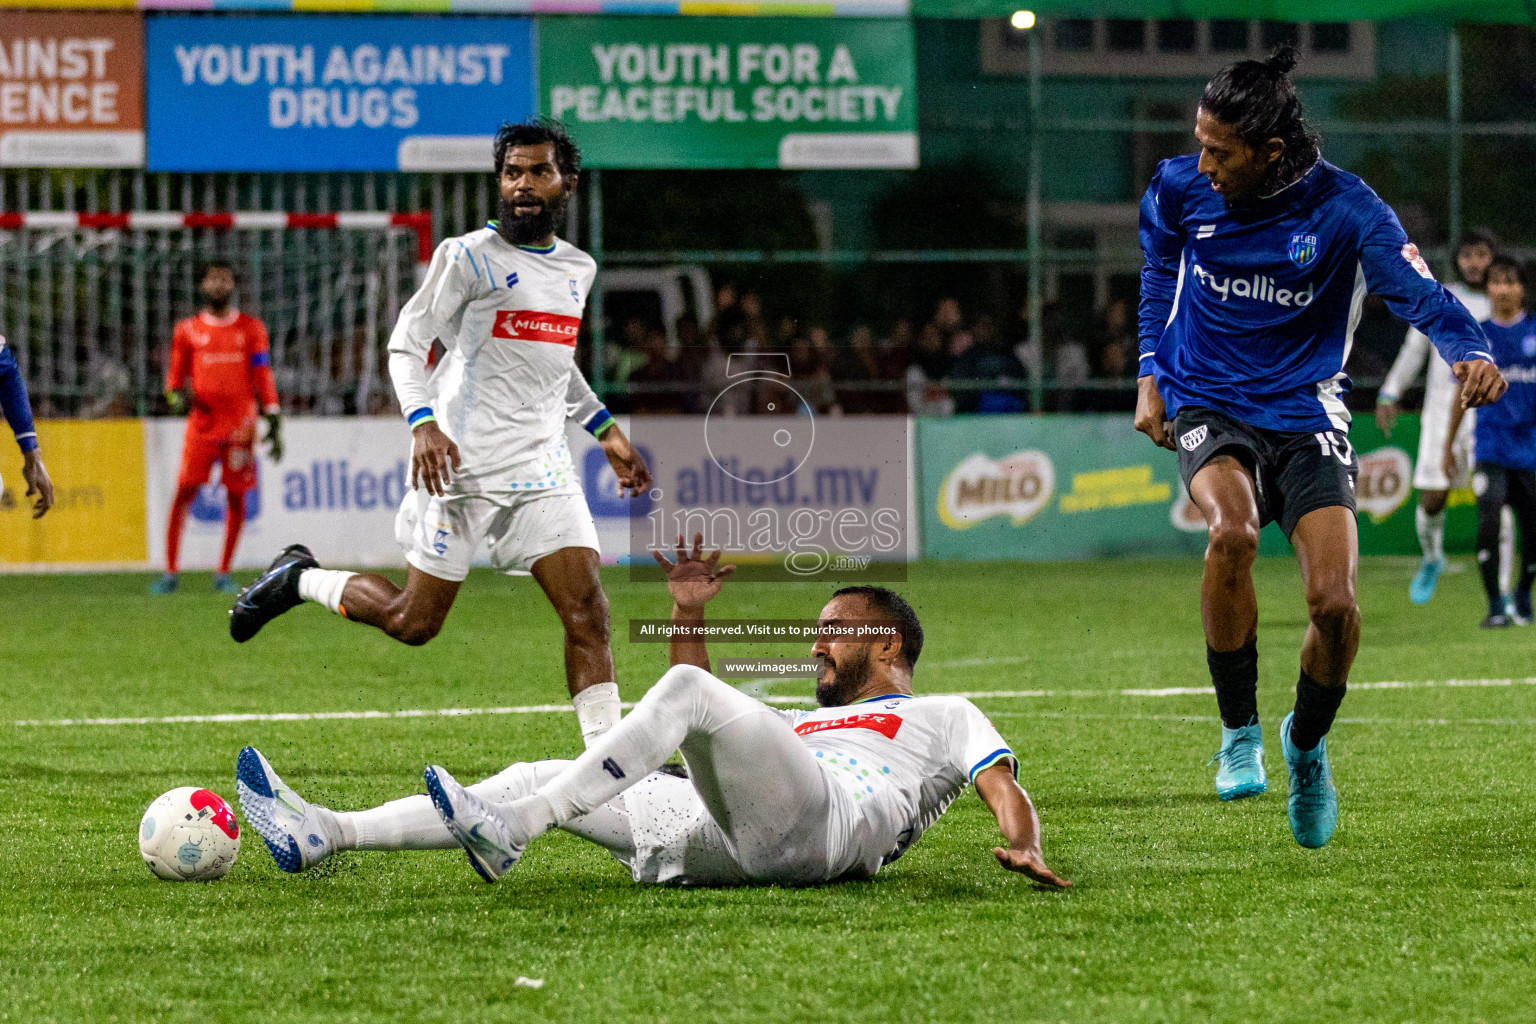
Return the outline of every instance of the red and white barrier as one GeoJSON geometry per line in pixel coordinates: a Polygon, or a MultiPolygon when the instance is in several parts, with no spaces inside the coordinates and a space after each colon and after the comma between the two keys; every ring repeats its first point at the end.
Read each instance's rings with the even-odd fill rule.
{"type": "Polygon", "coordinates": [[[278,211],[243,211],[223,213],[185,213],[170,211],[139,211],[108,213],[29,211],[25,212],[0,212],[0,230],[38,229],[69,230],[168,230],[191,229],[228,230],[383,230],[398,228],[414,230],[417,238],[417,262],[423,269],[430,261],[434,246],[431,212],[400,213],[365,211],[326,213],[290,213],[278,211]]]}

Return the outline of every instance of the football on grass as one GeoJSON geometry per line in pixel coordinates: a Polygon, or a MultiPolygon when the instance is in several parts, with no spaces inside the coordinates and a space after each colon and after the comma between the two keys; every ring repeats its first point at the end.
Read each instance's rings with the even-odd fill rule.
{"type": "Polygon", "coordinates": [[[140,851],[150,870],[161,879],[176,881],[209,881],[223,876],[235,862],[240,848],[239,827],[231,808],[225,800],[211,790],[188,786],[168,791],[154,800],[143,815],[139,831],[140,851]]]}

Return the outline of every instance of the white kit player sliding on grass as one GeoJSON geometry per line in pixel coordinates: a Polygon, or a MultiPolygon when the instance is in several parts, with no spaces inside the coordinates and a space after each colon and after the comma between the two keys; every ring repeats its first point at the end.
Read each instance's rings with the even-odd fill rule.
{"type": "MultiPolygon", "coordinates": [[[[1443,542],[1445,513],[1450,490],[1470,486],[1475,410],[1468,410],[1452,445],[1463,471],[1456,477],[1447,476],[1443,463],[1453,395],[1460,388],[1456,376],[1424,333],[1411,326],[1378,396],[1376,423],[1389,438],[1398,417],[1401,399],[1428,360],[1418,452],[1411,484],[1420,491],[1415,523],[1424,558],[1410,585],[1410,600],[1417,605],[1429,602],[1446,565],[1443,542]]],[[[1492,315],[1485,275],[1498,250],[1497,238],[1486,229],[1473,229],[1461,241],[1456,250],[1455,265],[1457,280],[1445,286],[1481,324],[1492,315]]],[[[1502,594],[1510,594],[1514,521],[1508,509],[1503,511],[1500,542],[1502,594]]]]}
{"type": "MultiPolygon", "coordinates": [[[[465,789],[440,766],[425,769],[428,794],[408,797],[365,812],[339,813],[305,801],[279,778],[259,751],[247,746],[238,757],[237,787],[244,812],[284,870],[297,873],[341,849],[387,850],[464,848],[474,869],[490,883],[510,870],[538,835],[557,827],[603,846],[641,882],[709,885],[808,884],[869,877],[902,855],[972,781],[1009,845],[992,849],[1000,865],[1052,888],[1070,886],[1045,866],[1038,815],[1016,778],[1017,758],[982,713],[964,697],[914,696],[911,677],[924,640],[916,614],[902,598],[881,587],[852,587],[837,592],[819,614],[821,634],[811,652],[823,660],[814,711],[779,711],[711,676],[705,643],[692,637],[671,640],[671,668],[616,727],[594,741],[578,759],[521,763],[465,789]],[[837,638],[838,626],[876,623],[884,632],[872,641],[837,638]],[[656,771],[679,748],[689,768],[687,780],[656,771]]],[[[690,556],[679,539],[676,564],[665,561],[675,624],[703,625],[705,606],[734,567],[718,567],[719,552],[702,559],[698,536],[690,556]]]]}
{"type": "Polygon", "coordinates": [[[576,338],[597,265],[589,255],[554,235],[554,226],[576,188],[581,155],[559,124],[542,120],[501,126],[494,147],[500,218],[484,229],[444,241],[436,250],[424,283],[402,311],[389,343],[391,376],[413,435],[411,485],[396,518],[396,533],[410,568],[403,591],[382,576],[322,569],[306,546],[292,544],[241,597],[231,612],[231,636],[245,643],[270,621],[308,599],[410,645],[425,644],[440,631],[482,539],[487,542],[493,568],[536,578],[564,625],[566,679],[585,740],[616,724],[621,713],[609,640],[608,604],[600,583],[598,537],[565,439],[564,422],[570,417],[597,437],[626,495],[638,495],[651,487],[647,465],[586,383],[574,361],[576,338]],[[435,342],[445,354],[434,369],[428,363],[435,342]]]}

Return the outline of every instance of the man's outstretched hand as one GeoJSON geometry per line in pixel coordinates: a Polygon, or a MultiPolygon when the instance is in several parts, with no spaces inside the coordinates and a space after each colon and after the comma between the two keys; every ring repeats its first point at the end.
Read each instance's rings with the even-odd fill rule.
{"type": "Polygon", "coordinates": [[[719,594],[725,580],[734,572],[736,567],[732,564],[720,566],[721,553],[718,549],[706,557],[702,557],[702,533],[695,533],[691,555],[686,547],[684,537],[679,535],[676,542],[676,562],[669,561],[659,550],[652,553],[666,573],[668,589],[678,609],[701,612],[707,603],[719,594]]]}
{"type": "Polygon", "coordinates": [[[994,847],[993,852],[999,863],[1004,869],[1024,874],[1042,886],[1058,889],[1066,889],[1071,887],[1071,882],[1056,875],[1047,867],[1040,852],[1036,850],[1023,850],[994,847]]]}
{"type": "Polygon", "coordinates": [[[1451,369],[1461,385],[1461,409],[1469,409],[1488,405],[1500,399],[1508,388],[1508,383],[1496,365],[1485,360],[1456,362],[1451,369]]]}

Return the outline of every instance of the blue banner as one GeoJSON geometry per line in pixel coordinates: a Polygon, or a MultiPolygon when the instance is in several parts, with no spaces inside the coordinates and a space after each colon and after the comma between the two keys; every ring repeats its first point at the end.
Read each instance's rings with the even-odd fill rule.
{"type": "Polygon", "coordinates": [[[147,71],[148,168],[153,171],[491,170],[493,133],[502,121],[522,119],[535,110],[533,21],[523,18],[297,17],[222,17],[164,16],[149,19],[145,60],[147,71]]]}

